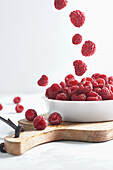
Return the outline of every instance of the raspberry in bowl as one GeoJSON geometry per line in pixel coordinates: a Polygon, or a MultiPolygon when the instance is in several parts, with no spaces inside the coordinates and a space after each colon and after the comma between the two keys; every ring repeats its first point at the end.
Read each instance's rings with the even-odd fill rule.
{"type": "Polygon", "coordinates": [[[88,77],[82,78],[83,79],[79,82],[76,80],[74,76],[70,74],[65,77],[64,82],[62,80],[62,83],[58,84],[55,83],[49,87],[46,91],[46,96],[42,98],[44,99],[47,106],[49,115],[54,112],[57,112],[61,114],[62,118],[63,121],[76,122],[92,122],[109,121],[113,120],[113,86],[111,83],[112,79],[102,74],[97,74],[98,73],[92,75],[92,77],[88,77]],[[75,79],[76,81],[76,85],[70,84],[67,82],[75,82],[75,79]]]}

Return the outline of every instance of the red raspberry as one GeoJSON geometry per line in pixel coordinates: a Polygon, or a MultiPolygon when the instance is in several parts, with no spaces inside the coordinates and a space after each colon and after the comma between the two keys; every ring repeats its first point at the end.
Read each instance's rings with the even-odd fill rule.
{"type": "Polygon", "coordinates": [[[69,87],[76,85],[78,85],[80,83],[76,80],[69,80],[66,85],[69,87]]]}
{"type": "Polygon", "coordinates": [[[100,78],[104,79],[107,84],[108,81],[108,77],[104,74],[100,74],[99,77],[100,78]]]}
{"type": "Polygon", "coordinates": [[[77,45],[81,43],[82,41],[82,36],[79,34],[75,34],[72,38],[72,43],[75,45],[77,45]]]}
{"type": "Polygon", "coordinates": [[[98,73],[96,73],[91,76],[94,80],[95,79],[99,78],[100,74],[98,73]]]}
{"type": "Polygon", "coordinates": [[[79,86],[75,85],[76,86],[69,87],[68,90],[68,94],[71,98],[72,94],[73,94],[78,92],[79,90],[79,86]]]}
{"type": "Polygon", "coordinates": [[[2,104],[1,103],[0,106],[0,112],[3,108],[2,104]]]}
{"type": "Polygon", "coordinates": [[[84,24],[85,20],[85,16],[84,13],[79,10],[74,10],[76,11],[71,12],[69,16],[72,24],[76,27],[80,27],[84,24]]]}
{"type": "Polygon", "coordinates": [[[84,77],[86,78],[82,78],[81,82],[90,81],[92,84],[93,80],[93,79],[89,77],[84,77]]]}
{"type": "Polygon", "coordinates": [[[109,99],[111,94],[109,89],[107,87],[103,87],[99,93],[103,100],[108,100],[109,99]]]}
{"type": "Polygon", "coordinates": [[[109,84],[107,84],[106,87],[113,92],[113,85],[109,84]]]}
{"type": "Polygon", "coordinates": [[[54,5],[57,10],[60,10],[67,6],[68,1],[66,0],[54,0],[54,5]]]}
{"type": "Polygon", "coordinates": [[[111,93],[109,100],[113,100],[113,93],[110,89],[110,95],[111,93]]]}
{"type": "Polygon", "coordinates": [[[75,80],[75,77],[71,74],[67,75],[65,78],[65,82],[68,83],[68,81],[73,80],[75,80]]]}
{"type": "Polygon", "coordinates": [[[85,101],[86,99],[86,95],[84,94],[80,94],[79,96],[78,94],[77,100],[80,101],[85,101]]]}
{"type": "Polygon", "coordinates": [[[87,101],[101,101],[101,98],[95,97],[87,97],[87,101]]]}
{"type": "Polygon", "coordinates": [[[19,97],[15,97],[13,100],[14,103],[17,104],[21,102],[21,98],[19,97]]]}
{"type": "Polygon", "coordinates": [[[83,61],[79,60],[75,60],[73,63],[73,65],[75,69],[75,74],[79,76],[82,76],[87,70],[87,66],[83,61]]]}
{"type": "Polygon", "coordinates": [[[33,109],[29,109],[25,112],[25,116],[27,120],[32,121],[33,121],[36,116],[37,116],[37,112],[33,109]]]}
{"type": "Polygon", "coordinates": [[[69,100],[69,98],[66,93],[59,93],[58,95],[57,93],[56,100],[69,100]]]}
{"type": "Polygon", "coordinates": [[[105,80],[101,78],[96,79],[93,83],[93,86],[96,87],[97,87],[101,88],[105,86],[105,80]]]}
{"type": "Polygon", "coordinates": [[[98,95],[101,90],[101,88],[94,88],[94,92],[98,93],[98,95]]]}
{"type": "Polygon", "coordinates": [[[42,76],[37,82],[38,85],[40,86],[44,86],[48,85],[48,77],[46,75],[42,75],[42,76]]]}
{"type": "Polygon", "coordinates": [[[66,82],[65,84],[62,80],[62,82],[60,82],[61,87],[64,89],[66,86],[66,82]]]}
{"type": "Polygon", "coordinates": [[[48,92],[49,94],[48,95],[50,99],[55,99],[58,93],[59,94],[61,91],[62,93],[62,89],[57,83],[53,83],[55,84],[52,84],[48,92]]]}
{"type": "Polygon", "coordinates": [[[33,121],[34,127],[38,130],[43,130],[47,127],[48,123],[46,119],[42,116],[39,116],[35,117],[33,121]]]}
{"type": "Polygon", "coordinates": [[[21,113],[24,109],[25,108],[21,105],[17,104],[15,108],[15,109],[17,113],[21,113]]]}
{"type": "Polygon", "coordinates": [[[77,101],[78,97],[77,94],[72,94],[71,99],[73,101],[77,101]]]}
{"type": "Polygon", "coordinates": [[[46,89],[46,94],[45,92],[46,97],[50,98],[49,97],[49,95],[50,87],[46,89]]]}
{"type": "Polygon", "coordinates": [[[113,76],[110,76],[108,79],[108,81],[112,81],[113,83],[113,76]]]}
{"type": "Polygon", "coordinates": [[[56,112],[52,113],[49,117],[48,120],[51,125],[57,125],[61,124],[62,120],[62,118],[60,114],[56,112]]]}
{"type": "Polygon", "coordinates": [[[65,87],[63,91],[64,93],[68,94],[68,91],[69,87],[65,87]]]}
{"type": "Polygon", "coordinates": [[[81,83],[79,87],[80,94],[81,93],[88,94],[91,90],[92,92],[93,87],[91,82],[87,81],[82,83],[81,83]]]}
{"type": "Polygon", "coordinates": [[[90,41],[85,41],[85,42],[82,47],[82,50],[81,51],[83,56],[90,56],[94,54],[96,50],[96,46],[93,42],[89,40],[90,41]]]}

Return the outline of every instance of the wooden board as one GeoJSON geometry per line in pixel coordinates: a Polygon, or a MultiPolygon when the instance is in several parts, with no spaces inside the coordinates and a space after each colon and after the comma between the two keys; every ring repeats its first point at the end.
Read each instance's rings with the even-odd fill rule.
{"type": "MultiPolygon", "coordinates": [[[[42,130],[38,131],[33,128],[33,123],[26,120],[27,119],[23,119],[18,122],[18,123],[23,125],[26,131],[20,133],[20,137],[18,138],[14,138],[14,136],[9,136],[5,137],[4,142],[5,140],[5,150],[9,153],[15,155],[20,155],[24,153],[28,150],[34,147],[43,143],[60,140],[73,140],[78,141],[97,142],[102,142],[107,141],[113,139],[113,121],[108,122],[92,123],[78,123],[62,122],[62,124],[60,125],[53,125],[55,126],[50,125],[44,130],[42,130]]],[[[46,117],[47,117],[47,115],[43,115],[46,117]]]]}

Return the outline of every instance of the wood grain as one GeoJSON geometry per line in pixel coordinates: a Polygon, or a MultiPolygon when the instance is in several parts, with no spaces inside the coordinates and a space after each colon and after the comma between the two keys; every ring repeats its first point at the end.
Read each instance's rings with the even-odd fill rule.
{"type": "MultiPolygon", "coordinates": [[[[94,123],[78,123],[62,122],[62,124],[60,125],[55,126],[49,125],[48,126],[45,130],[42,130],[38,131],[33,128],[33,123],[26,120],[27,119],[23,119],[19,121],[19,124],[22,124],[24,127],[26,131],[22,132],[21,133],[19,138],[14,138],[14,136],[9,136],[5,137],[4,142],[5,140],[5,148],[8,153],[15,155],[20,155],[24,153],[28,150],[38,145],[52,141],[63,140],[73,140],[78,141],[97,142],[102,142],[107,141],[113,139],[113,121],[108,122],[94,123]]],[[[43,115],[46,117],[47,117],[47,115],[43,115]]]]}

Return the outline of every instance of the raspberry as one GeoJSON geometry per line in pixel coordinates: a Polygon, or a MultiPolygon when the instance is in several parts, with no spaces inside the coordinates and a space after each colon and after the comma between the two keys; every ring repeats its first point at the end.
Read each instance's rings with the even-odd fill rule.
{"type": "Polygon", "coordinates": [[[108,81],[112,81],[113,83],[113,76],[110,76],[108,79],[108,81]]]}
{"type": "Polygon", "coordinates": [[[68,90],[68,95],[71,97],[73,93],[77,93],[79,90],[79,86],[76,85],[76,86],[69,87],[68,90]]]}
{"type": "Polygon", "coordinates": [[[77,101],[78,97],[77,94],[72,94],[71,99],[73,101],[77,101]]]}
{"type": "Polygon", "coordinates": [[[52,113],[49,117],[48,120],[51,125],[57,125],[61,124],[62,120],[62,118],[60,114],[56,112],[52,113]]]}
{"type": "Polygon", "coordinates": [[[107,87],[103,87],[99,93],[103,100],[108,100],[109,99],[111,94],[109,89],[107,87]]]}
{"type": "Polygon", "coordinates": [[[24,109],[25,108],[21,105],[17,104],[15,108],[15,109],[17,113],[21,113],[24,109]]]}
{"type": "Polygon", "coordinates": [[[88,57],[86,56],[90,56],[94,54],[96,50],[96,46],[93,42],[89,40],[90,41],[85,41],[85,42],[82,47],[81,51],[82,55],[88,57]]]}
{"type": "Polygon", "coordinates": [[[87,81],[82,83],[81,83],[79,87],[80,94],[81,93],[88,94],[91,90],[92,92],[93,87],[91,82],[87,81]]]}
{"type": "Polygon", "coordinates": [[[13,100],[14,103],[17,104],[21,102],[21,98],[19,97],[15,97],[13,100]]]}
{"type": "Polygon", "coordinates": [[[66,85],[69,87],[76,85],[78,85],[80,83],[76,80],[69,80],[66,85]]]}
{"type": "Polygon", "coordinates": [[[68,89],[70,88],[66,87],[65,87],[63,91],[63,92],[67,94],[68,93],[68,89]]]}
{"type": "Polygon", "coordinates": [[[83,61],[79,60],[75,60],[73,63],[73,65],[75,69],[75,74],[79,76],[82,76],[87,70],[87,66],[83,61]]]}
{"type": "Polygon", "coordinates": [[[95,97],[87,97],[87,101],[101,101],[101,98],[95,97]]]}
{"type": "Polygon", "coordinates": [[[38,130],[43,130],[47,127],[48,123],[46,119],[42,116],[38,116],[34,118],[33,123],[34,127],[38,130]]]}
{"type": "Polygon", "coordinates": [[[56,96],[56,100],[69,100],[69,98],[66,93],[60,93],[56,96]]]}
{"type": "Polygon", "coordinates": [[[75,85],[76,86],[69,87],[68,90],[68,95],[71,97],[73,93],[77,93],[79,89],[79,86],[75,85]]]}
{"type": "Polygon", "coordinates": [[[49,97],[49,95],[50,87],[46,89],[46,94],[45,92],[46,97],[50,98],[49,97]]]}
{"type": "Polygon", "coordinates": [[[66,82],[65,84],[62,80],[62,82],[60,82],[61,87],[64,89],[66,86],[66,82]]]}
{"type": "Polygon", "coordinates": [[[97,87],[99,88],[94,88],[94,92],[98,93],[98,95],[101,90],[101,88],[97,87]]]}
{"type": "Polygon", "coordinates": [[[96,87],[97,87],[101,88],[105,86],[105,80],[101,78],[96,79],[93,83],[93,86],[96,87]]]}
{"type": "Polygon", "coordinates": [[[25,116],[27,120],[32,121],[33,121],[36,116],[37,116],[37,112],[33,109],[29,109],[25,112],[25,116]]]}
{"type": "Polygon", "coordinates": [[[92,84],[93,80],[93,79],[89,77],[86,77],[82,79],[81,82],[90,81],[92,84]]]}
{"type": "Polygon", "coordinates": [[[55,99],[58,93],[62,92],[62,88],[56,83],[54,83],[54,85],[53,83],[48,91],[49,95],[48,93],[48,96],[50,99],[55,99]]]}
{"type": "Polygon", "coordinates": [[[100,78],[104,79],[107,84],[108,81],[108,77],[104,74],[100,74],[99,77],[100,78]]]}
{"type": "Polygon", "coordinates": [[[91,76],[94,80],[95,79],[99,78],[100,74],[98,73],[96,73],[91,76]]]}
{"type": "Polygon", "coordinates": [[[80,101],[85,101],[86,99],[86,95],[85,94],[81,94],[77,96],[77,100],[80,101]]]}
{"type": "Polygon", "coordinates": [[[1,103],[0,106],[0,112],[3,108],[2,104],[1,103]]]}
{"type": "Polygon", "coordinates": [[[66,0],[54,0],[54,5],[57,10],[60,10],[67,6],[68,1],[66,0]]]}
{"type": "Polygon", "coordinates": [[[77,45],[81,43],[82,41],[82,36],[79,34],[75,34],[72,38],[72,43],[75,45],[77,45]]]}
{"type": "Polygon", "coordinates": [[[76,11],[71,12],[69,16],[72,24],[76,27],[80,27],[84,24],[85,20],[85,16],[84,13],[79,10],[74,10],[76,11]]]}
{"type": "Polygon", "coordinates": [[[75,77],[71,74],[67,75],[65,78],[65,82],[68,83],[68,81],[73,80],[75,80],[75,77]]]}
{"type": "Polygon", "coordinates": [[[38,85],[40,86],[44,86],[48,85],[48,77],[46,75],[42,75],[41,77],[37,82],[38,85]]]}

